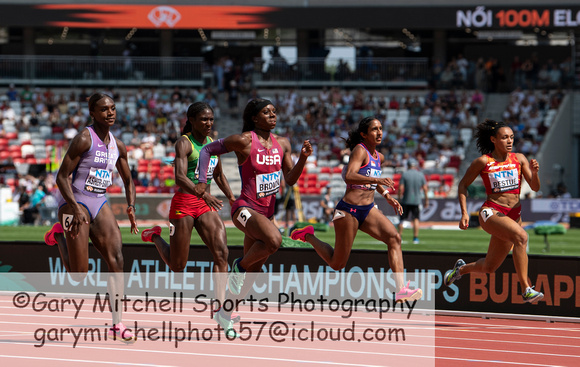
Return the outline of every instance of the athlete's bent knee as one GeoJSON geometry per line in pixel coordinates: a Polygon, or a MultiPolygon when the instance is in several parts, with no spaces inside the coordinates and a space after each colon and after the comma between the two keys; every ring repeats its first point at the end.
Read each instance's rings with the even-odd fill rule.
{"type": "Polygon", "coordinates": [[[109,261],[109,270],[113,272],[121,272],[123,271],[124,261],[123,255],[121,251],[117,251],[117,252],[113,254],[111,259],[109,261]]]}
{"type": "Polygon", "coordinates": [[[528,238],[528,233],[526,232],[523,229],[514,234],[514,236],[513,240],[514,246],[523,246],[523,247],[527,246],[528,238]]]}
{"type": "Polygon", "coordinates": [[[264,239],[264,243],[266,246],[269,253],[272,254],[276,252],[281,246],[282,242],[282,237],[280,233],[279,232],[271,236],[267,237],[269,238],[264,239]]]}
{"type": "Polygon", "coordinates": [[[229,251],[227,247],[228,246],[224,246],[219,248],[215,249],[214,254],[214,263],[219,267],[227,266],[227,260],[229,255],[229,251]]]}

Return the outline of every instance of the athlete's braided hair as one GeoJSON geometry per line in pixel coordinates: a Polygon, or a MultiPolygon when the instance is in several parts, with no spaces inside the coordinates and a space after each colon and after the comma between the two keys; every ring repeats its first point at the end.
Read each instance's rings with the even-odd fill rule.
{"type": "Polygon", "coordinates": [[[363,141],[361,133],[368,133],[369,128],[372,121],[377,120],[376,116],[371,116],[362,118],[360,121],[357,128],[353,129],[349,132],[348,137],[345,141],[346,141],[346,146],[352,151],[357,145],[363,141]]]}
{"type": "Polygon", "coordinates": [[[492,153],[495,147],[490,138],[496,136],[500,128],[509,126],[504,121],[498,121],[487,119],[481,123],[476,126],[476,131],[475,135],[477,147],[481,154],[487,154],[492,153]]]}
{"type": "Polygon", "coordinates": [[[182,130],[181,135],[184,135],[192,131],[193,127],[190,121],[190,117],[196,118],[199,114],[205,110],[209,110],[214,113],[213,109],[208,103],[199,101],[201,102],[196,102],[190,105],[187,111],[187,118],[186,123],[182,130]]]}

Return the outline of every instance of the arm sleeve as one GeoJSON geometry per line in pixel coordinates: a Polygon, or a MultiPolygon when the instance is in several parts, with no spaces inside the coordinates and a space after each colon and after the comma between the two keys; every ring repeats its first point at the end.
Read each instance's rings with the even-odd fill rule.
{"type": "Polygon", "coordinates": [[[210,157],[213,155],[219,155],[227,153],[228,151],[223,143],[223,139],[219,139],[204,146],[200,153],[198,161],[199,173],[199,177],[198,181],[201,183],[207,183],[207,172],[209,165],[210,157]]]}

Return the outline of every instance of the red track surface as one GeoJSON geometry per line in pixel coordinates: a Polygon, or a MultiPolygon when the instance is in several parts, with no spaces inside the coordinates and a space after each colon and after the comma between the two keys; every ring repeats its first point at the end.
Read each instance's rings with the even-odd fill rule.
{"type": "Polygon", "coordinates": [[[19,308],[14,306],[12,295],[0,296],[0,366],[87,366],[110,365],[143,366],[188,366],[197,365],[220,366],[515,366],[580,366],[580,324],[448,316],[432,316],[415,313],[409,319],[405,313],[385,314],[381,320],[376,313],[358,312],[347,318],[343,312],[298,312],[272,305],[267,312],[250,311],[247,307],[239,312],[247,323],[241,331],[243,338],[230,341],[216,331],[216,324],[207,312],[193,312],[194,303],[186,303],[184,312],[142,312],[128,311],[124,313],[125,324],[133,329],[137,321],[139,341],[130,345],[104,338],[104,332],[110,323],[110,313],[92,312],[92,300],[88,299],[75,319],[73,307],[68,303],[62,310],[62,300],[53,302],[50,308],[34,311],[31,307],[19,308]],[[75,339],[70,330],[77,332],[86,328],[97,328],[102,340],[81,337],[74,347],[75,339]],[[192,327],[201,330],[200,338],[175,343],[176,329],[178,334],[192,327]],[[323,338],[332,329],[334,338],[340,329],[341,341],[317,340],[319,335],[323,338]],[[394,335],[389,341],[388,332],[403,329],[406,337],[396,341],[394,335]],[[48,340],[40,347],[43,330],[50,330],[46,335],[58,340],[48,340]],[[376,340],[366,341],[363,335],[368,328],[367,337],[372,336],[376,340]],[[289,330],[285,335],[272,333],[276,330],[289,330]],[[288,328],[275,328],[283,321],[288,328]],[[298,340],[299,335],[307,340],[298,340]]]}

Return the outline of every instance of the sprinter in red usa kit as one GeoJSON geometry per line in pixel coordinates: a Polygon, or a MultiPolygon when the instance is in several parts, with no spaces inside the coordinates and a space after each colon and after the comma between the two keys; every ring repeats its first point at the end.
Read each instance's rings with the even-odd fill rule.
{"type": "Polygon", "coordinates": [[[486,120],[476,126],[477,146],[482,155],[472,162],[458,186],[458,196],[462,214],[459,226],[463,230],[468,228],[469,222],[466,200],[468,186],[480,175],[486,189],[487,199],[480,209],[479,220],[481,227],[492,236],[486,257],[466,265],[462,259],[457,260],[454,268],[446,272],[443,282],[448,286],[465,274],[473,272],[478,273],[491,273],[496,271],[513,248],[514,265],[523,291],[522,297],[525,302],[533,302],[541,300],[544,294],[533,289],[528,280],[528,258],[526,249],[529,235],[521,226],[521,214],[520,191],[523,176],[534,192],[540,190],[539,164],[534,158],[529,162],[523,154],[512,152],[514,141],[514,134],[511,128],[501,121],[486,120]]]}
{"type": "MultiPolygon", "coordinates": [[[[256,99],[248,102],[243,114],[243,128],[241,134],[232,135],[204,146],[200,153],[199,162],[199,181],[194,190],[196,195],[200,196],[204,194],[207,180],[206,174],[211,155],[219,155],[233,151],[237,157],[242,183],[242,192],[232,206],[232,218],[236,227],[244,233],[244,256],[234,260],[228,282],[230,292],[238,296],[242,290],[246,272],[258,273],[269,256],[276,252],[282,243],[281,233],[271,220],[274,213],[276,194],[279,190],[282,177],[290,187],[295,184],[300,176],[308,158],[312,152],[312,147],[309,141],[304,141],[298,160],[295,165],[291,158],[291,145],[289,139],[271,133],[277,122],[276,109],[270,100],[256,99]]],[[[224,329],[228,337],[236,337],[230,313],[222,309],[213,317],[224,329]]]]}

